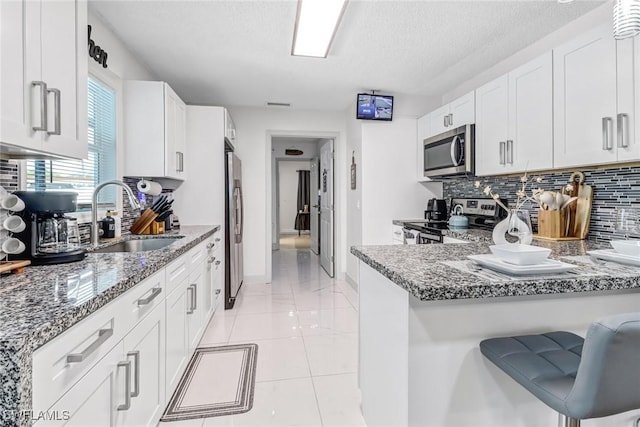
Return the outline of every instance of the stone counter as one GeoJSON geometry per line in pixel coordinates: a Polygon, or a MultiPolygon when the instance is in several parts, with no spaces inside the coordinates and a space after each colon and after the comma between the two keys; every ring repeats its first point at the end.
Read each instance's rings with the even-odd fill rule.
{"type": "MultiPolygon", "coordinates": [[[[150,251],[126,253],[88,253],[84,261],[46,266],[29,266],[23,274],[1,275],[0,283],[0,426],[16,425],[16,415],[21,411],[30,411],[32,355],[35,350],[62,333],[76,323],[90,315],[197,245],[218,230],[221,226],[182,226],[178,233],[174,233],[175,242],[161,249],[150,251]]],[[[117,243],[117,239],[101,246],[117,243]]]]}
{"type": "Polygon", "coordinates": [[[478,267],[465,257],[472,254],[490,254],[489,243],[474,243],[451,245],[407,245],[352,247],[351,252],[363,262],[420,300],[426,301],[439,300],[487,298],[515,296],[540,295],[610,290],[640,288],[640,268],[592,260],[585,252],[589,250],[600,249],[608,246],[587,241],[568,242],[534,242],[534,244],[552,249],[551,258],[578,265],[574,271],[560,274],[529,276],[509,276],[478,267]]]}

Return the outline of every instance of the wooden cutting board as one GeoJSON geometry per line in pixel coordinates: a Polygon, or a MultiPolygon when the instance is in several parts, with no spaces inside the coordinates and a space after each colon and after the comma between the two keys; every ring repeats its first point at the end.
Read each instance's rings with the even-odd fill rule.
{"type": "Polygon", "coordinates": [[[19,274],[24,272],[24,268],[32,263],[28,260],[24,260],[22,261],[0,261],[0,273],[10,272],[14,274],[19,274]]]}
{"type": "Polygon", "coordinates": [[[593,188],[589,185],[584,185],[584,177],[583,175],[577,185],[578,188],[574,229],[574,236],[584,240],[587,236],[589,231],[589,225],[591,213],[593,196],[593,188]]]}

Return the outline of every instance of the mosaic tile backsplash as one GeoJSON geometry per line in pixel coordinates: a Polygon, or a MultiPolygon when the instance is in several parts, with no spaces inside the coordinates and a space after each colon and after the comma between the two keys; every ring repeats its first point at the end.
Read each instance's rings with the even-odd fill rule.
{"type": "MultiPolygon", "coordinates": [[[[608,241],[614,238],[621,238],[625,237],[615,233],[615,207],[631,207],[640,208],[640,167],[622,167],[609,169],[577,169],[585,173],[585,184],[592,186],[594,197],[590,223],[589,240],[608,241]]],[[[515,201],[515,193],[521,186],[520,177],[516,176],[506,177],[457,178],[443,180],[443,194],[445,198],[454,197],[484,197],[482,190],[474,188],[474,180],[482,180],[483,185],[488,185],[504,199],[509,200],[509,205],[513,205],[515,201]]],[[[542,183],[534,186],[548,190],[557,191],[564,185],[568,183],[571,172],[560,172],[558,173],[546,173],[540,174],[544,179],[542,183]]],[[[537,228],[537,212],[538,206],[534,204],[528,204],[523,206],[531,211],[532,223],[537,228]]]]}
{"type": "Polygon", "coordinates": [[[19,185],[18,170],[19,166],[17,162],[12,160],[0,159],[0,187],[2,187],[6,190],[10,192],[16,191],[19,189],[19,185]]]}

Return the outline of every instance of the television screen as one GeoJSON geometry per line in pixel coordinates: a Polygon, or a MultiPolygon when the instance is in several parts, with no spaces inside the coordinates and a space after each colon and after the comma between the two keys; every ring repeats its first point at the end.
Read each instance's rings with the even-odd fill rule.
{"type": "Polygon", "coordinates": [[[357,119],[376,120],[391,121],[393,113],[393,96],[383,95],[364,94],[358,94],[357,105],[357,119]]]}

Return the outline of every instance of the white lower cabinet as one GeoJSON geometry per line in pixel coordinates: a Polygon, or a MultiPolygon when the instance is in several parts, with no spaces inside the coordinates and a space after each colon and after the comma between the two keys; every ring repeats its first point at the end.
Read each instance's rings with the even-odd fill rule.
{"type": "Polygon", "coordinates": [[[166,304],[166,319],[167,323],[166,334],[166,395],[168,400],[173,390],[176,388],[181,376],[188,361],[189,351],[187,333],[187,319],[186,314],[190,302],[187,296],[187,292],[188,280],[186,279],[167,297],[166,304]]]}
{"type": "MultiPolygon", "coordinates": [[[[56,414],[56,420],[41,420],[36,423],[37,427],[46,426],[82,427],[95,426],[114,427],[118,426],[117,419],[118,408],[126,404],[125,388],[126,370],[131,368],[122,363],[124,350],[123,343],[119,342],[109,353],[65,394],[53,407],[48,410],[48,414],[56,414]]],[[[35,409],[37,415],[39,410],[35,409]]]]}
{"type": "Polygon", "coordinates": [[[125,363],[131,363],[130,371],[131,381],[129,385],[130,407],[117,412],[118,426],[154,427],[159,420],[164,410],[166,400],[165,391],[165,312],[162,305],[158,306],[124,338],[125,363]]]}
{"type": "MultiPolygon", "coordinates": [[[[204,257],[209,249],[202,243],[167,266],[43,346],[33,354],[33,405],[34,417],[41,413],[55,420],[38,420],[36,426],[67,426],[149,427],[156,426],[215,308],[215,289],[220,287],[220,270],[213,272],[218,265],[206,263],[204,257]]],[[[219,254],[219,248],[212,248],[214,254],[219,254]]]]}

